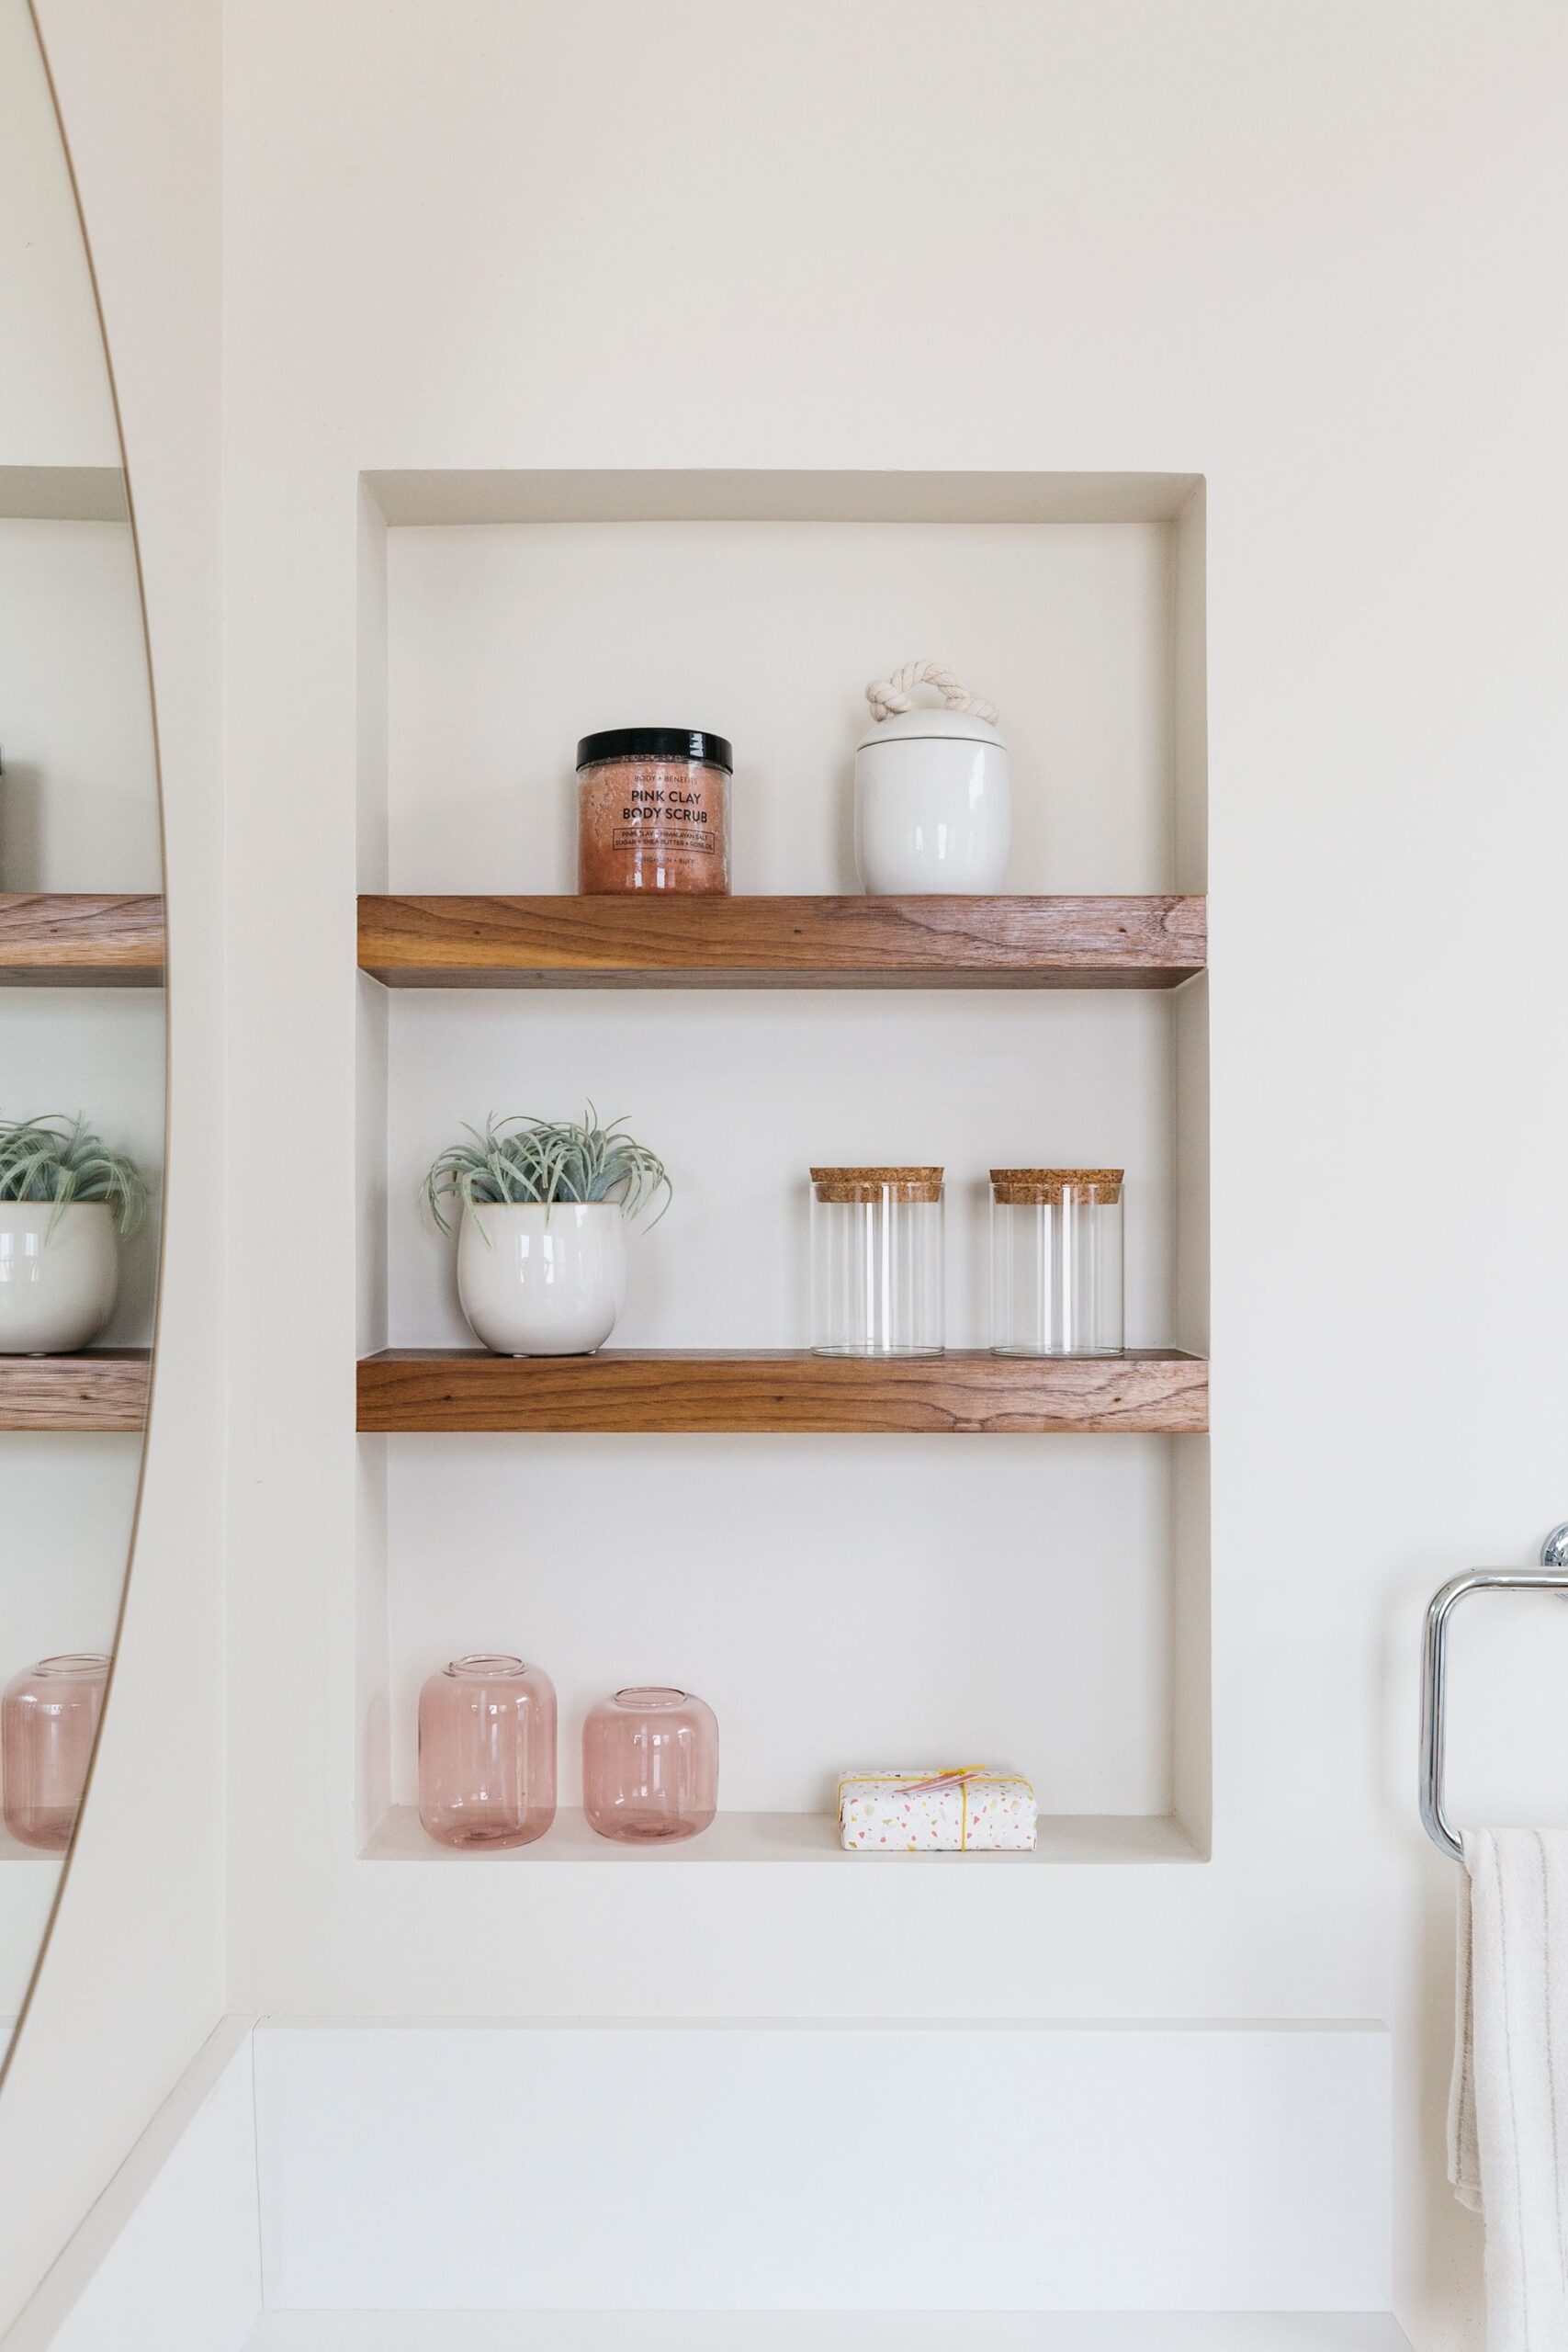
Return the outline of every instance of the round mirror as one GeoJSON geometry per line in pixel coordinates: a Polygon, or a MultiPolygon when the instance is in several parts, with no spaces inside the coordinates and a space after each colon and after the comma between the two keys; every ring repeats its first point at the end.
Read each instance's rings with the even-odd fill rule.
{"type": "Polygon", "coordinates": [[[86,247],[48,75],[27,0],[0,0],[0,313],[6,324],[6,364],[0,375],[0,2068],[37,1969],[70,1854],[108,1692],[139,1489],[153,1327],[164,1108],[163,872],[155,745],[137,560],[112,389],[86,247]]]}

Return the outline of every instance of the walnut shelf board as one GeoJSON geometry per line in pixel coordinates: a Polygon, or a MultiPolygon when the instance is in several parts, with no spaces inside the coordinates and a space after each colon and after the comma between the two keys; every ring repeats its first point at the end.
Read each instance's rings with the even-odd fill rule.
{"type": "Polygon", "coordinates": [[[363,1358],[357,1367],[357,1430],[363,1433],[476,1432],[552,1433],[1201,1433],[1207,1428],[1208,1367],[1203,1359],[1176,1351],[1145,1350],[1116,1358],[1000,1358],[987,1352],[951,1352],[939,1357],[864,1359],[819,1356],[807,1351],[604,1351],[592,1356],[513,1359],[474,1350],[399,1350],[363,1358]]]}
{"type": "Polygon", "coordinates": [[[358,910],[360,967],[389,986],[433,988],[1172,988],[1205,968],[1206,902],[1201,897],[361,897],[358,910]]]}
{"type": "Polygon", "coordinates": [[[165,947],[164,901],[160,896],[0,893],[0,986],[155,987],[163,983],[165,947]]]}
{"type": "Polygon", "coordinates": [[[69,1356],[35,1357],[0,1356],[0,1430],[136,1433],[145,1427],[151,1373],[151,1351],[141,1348],[93,1350],[69,1356]]]}
{"type": "Polygon", "coordinates": [[[362,1860],[491,1868],[511,1862],[596,1864],[633,1868],[709,1863],[807,1863],[876,1869],[934,1865],[964,1871],[976,1865],[1023,1868],[1043,1864],[1089,1865],[1167,1864],[1201,1861],[1203,1857],[1181,1823],[1172,1815],[1040,1815],[1035,1848],[1025,1852],[911,1853],[850,1852],[843,1849],[831,1814],[721,1811],[708,1830],[692,1838],[647,1846],[609,1840],[593,1832],[581,1811],[562,1807],[547,1835],[525,1847],[492,1849],[458,1849],[436,1843],[423,1831],[414,1805],[397,1805],[381,1816],[362,1850],[362,1860]]]}

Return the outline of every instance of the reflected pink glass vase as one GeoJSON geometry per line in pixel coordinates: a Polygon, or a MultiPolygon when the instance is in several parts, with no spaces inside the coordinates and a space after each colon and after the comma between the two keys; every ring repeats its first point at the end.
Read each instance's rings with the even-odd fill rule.
{"type": "Polygon", "coordinates": [[[553,1683],[542,1670],[509,1655],[473,1655],[456,1659],[423,1683],[419,1703],[419,1808],[422,1824],[433,1839],[453,1846],[515,1847],[534,1841],[550,1827],[556,1814],[557,1704],[553,1683]]]}
{"type": "Polygon", "coordinates": [[[110,1661],[106,1654],[80,1653],[49,1657],[13,1679],[0,1700],[0,1783],[6,1828],[22,1844],[47,1850],[62,1852],[69,1844],[80,1808],[101,1716],[110,1661]]]}
{"type": "Polygon", "coordinates": [[[683,1838],[705,1829],[715,1818],[717,1802],[718,1732],[713,1711],[699,1698],[671,1687],[626,1688],[594,1704],[585,1723],[583,1747],[584,1809],[591,1828],[608,1838],[642,1842],[683,1838]]]}

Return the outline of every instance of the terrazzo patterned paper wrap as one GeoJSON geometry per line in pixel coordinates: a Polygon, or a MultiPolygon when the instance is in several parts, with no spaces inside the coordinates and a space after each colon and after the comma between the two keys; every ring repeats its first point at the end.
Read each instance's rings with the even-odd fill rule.
{"type": "Polygon", "coordinates": [[[1021,1777],[994,1767],[965,1767],[942,1770],[865,1771],[845,1774],[839,1783],[839,1814],[842,1845],[852,1851],[897,1851],[1032,1850],[1036,1843],[1036,1803],[1032,1784],[1021,1777]]]}

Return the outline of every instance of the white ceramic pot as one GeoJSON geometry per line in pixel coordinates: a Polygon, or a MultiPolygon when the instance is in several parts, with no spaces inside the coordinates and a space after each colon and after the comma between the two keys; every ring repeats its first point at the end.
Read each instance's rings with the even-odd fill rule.
{"type": "Polygon", "coordinates": [[[596,1351],[610,1335],[626,1299],[626,1256],[624,1212],[616,1204],[488,1204],[467,1208],[458,1235],[457,1278],[462,1308],[477,1337],[493,1352],[516,1356],[583,1354],[596,1351]]]}
{"type": "Polygon", "coordinates": [[[1010,832],[1008,753],[996,727],[954,709],[911,709],[879,721],[860,740],[855,758],[855,849],[862,888],[872,895],[983,894],[1000,891],[1005,879],[1010,832]]]}
{"type": "Polygon", "coordinates": [[[118,1289],[118,1253],[113,1210],[104,1203],[54,1204],[0,1202],[0,1354],[69,1354],[87,1345],[106,1326],[113,1311],[118,1289]]]}

